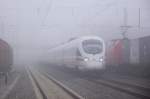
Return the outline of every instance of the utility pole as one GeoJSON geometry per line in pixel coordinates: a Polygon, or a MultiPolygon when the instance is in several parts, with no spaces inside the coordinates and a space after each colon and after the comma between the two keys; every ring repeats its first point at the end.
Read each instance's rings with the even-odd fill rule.
{"type": "Polygon", "coordinates": [[[3,38],[4,34],[5,30],[4,32],[4,27],[3,18],[4,17],[0,16],[0,37],[3,38]]]}
{"type": "Polygon", "coordinates": [[[123,44],[123,51],[122,55],[123,61],[124,64],[128,64],[130,59],[130,43],[129,39],[126,35],[126,33],[127,33],[129,28],[130,28],[132,27],[128,25],[128,15],[127,10],[125,7],[123,10],[123,15],[124,13],[123,18],[123,25],[119,27],[121,27],[123,39],[122,38],[123,44]]]}
{"type": "Polygon", "coordinates": [[[123,24],[124,25],[120,26],[122,31],[122,34],[123,38],[127,38],[126,33],[127,33],[129,28],[130,28],[132,27],[128,25],[128,16],[127,9],[125,7],[123,10],[124,15],[123,16],[123,24]]]}
{"type": "Polygon", "coordinates": [[[139,16],[138,25],[139,30],[141,26],[141,9],[139,7],[139,14],[138,14],[139,16]]]}

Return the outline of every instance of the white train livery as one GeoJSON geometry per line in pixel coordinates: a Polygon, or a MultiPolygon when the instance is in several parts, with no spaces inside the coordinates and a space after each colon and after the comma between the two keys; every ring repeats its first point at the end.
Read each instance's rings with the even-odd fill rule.
{"type": "Polygon", "coordinates": [[[105,68],[105,45],[104,40],[99,37],[95,36],[89,36],[87,37],[83,37],[71,40],[61,45],[56,47],[49,50],[45,58],[46,58],[46,62],[47,61],[50,63],[56,64],[60,66],[65,66],[70,68],[74,68],[80,70],[104,70],[105,68]]]}

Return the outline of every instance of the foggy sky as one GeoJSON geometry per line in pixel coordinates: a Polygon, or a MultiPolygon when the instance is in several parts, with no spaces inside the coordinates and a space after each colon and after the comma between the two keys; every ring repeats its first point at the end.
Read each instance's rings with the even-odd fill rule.
{"type": "Polygon", "coordinates": [[[67,40],[72,37],[79,37],[85,35],[96,35],[100,36],[106,40],[117,38],[122,38],[121,31],[122,33],[120,26],[124,25],[124,8],[127,12],[127,25],[131,26],[126,34],[130,38],[135,38],[143,36],[150,35],[150,9],[149,4],[150,6],[150,0],[0,0],[0,37],[6,40],[16,49],[26,49],[31,48],[41,50],[39,49],[45,48],[43,49],[49,48],[67,40]],[[141,26],[139,29],[138,26],[139,18],[138,13],[140,7],[141,11],[141,26]]]}

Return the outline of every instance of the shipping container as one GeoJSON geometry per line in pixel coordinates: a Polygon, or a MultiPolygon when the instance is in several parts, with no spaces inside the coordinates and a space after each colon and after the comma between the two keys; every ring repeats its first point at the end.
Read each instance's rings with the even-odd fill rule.
{"type": "Polygon", "coordinates": [[[108,43],[107,52],[107,57],[106,55],[107,59],[107,64],[110,65],[117,65],[122,64],[122,53],[123,49],[122,51],[123,45],[122,44],[122,40],[118,39],[116,40],[112,40],[108,43]]]}
{"type": "Polygon", "coordinates": [[[145,64],[150,64],[150,36],[146,36],[148,37],[143,37],[139,39],[139,43],[140,57],[140,63],[145,64]]]}
{"type": "Polygon", "coordinates": [[[107,64],[112,65],[116,65],[129,64],[130,62],[130,40],[127,38],[123,38],[125,39],[118,39],[112,40],[107,44],[109,44],[107,48],[107,57],[106,55],[107,59],[107,64]]]}
{"type": "Polygon", "coordinates": [[[130,40],[130,63],[133,64],[139,64],[139,39],[134,39],[130,40]]]}
{"type": "Polygon", "coordinates": [[[123,46],[122,51],[122,59],[123,57],[122,62],[124,64],[129,64],[130,62],[130,40],[127,38],[125,38],[121,40],[122,42],[122,48],[123,46]]]}

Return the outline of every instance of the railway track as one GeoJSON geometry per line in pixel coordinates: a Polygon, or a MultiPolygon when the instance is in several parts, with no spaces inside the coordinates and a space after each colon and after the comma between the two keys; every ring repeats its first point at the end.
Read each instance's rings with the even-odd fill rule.
{"type": "MultiPolygon", "coordinates": [[[[60,96],[58,97],[61,97],[61,99],[85,99],[83,97],[79,95],[71,89],[55,79],[55,78],[45,73],[43,74],[39,73],[48,80],[52,82],[52,83],[56,85],[56,87],[57,87],[61,88],[58,90],[63,89],[61,90],[65,92],[66,93],[62,95],[62,97],[60,96]],[[65,97],[63,97],[63,95],[65,95],[65,97]],[[67,95],[69,96],[66,96],[67,95]]],[[[39,91],[40,95],[41,94],[39,99],[50,99],[54,96],[50,96],[48,91],[47,93],[46,90],[49,91],[47,89],[41,88],[43,87],[40,83],[36,76],[38,75],[34,75],[37,73],[35,73],[30,69],[28,67],[28,71],[32,78],[35,83],[36,86],[39,91]]],[[[44,82],[43,79],[42,81],[44,82]]],[[[45,86],[48,87],[50,86],[45,86]]]]}
{"type": "MultiPolygon", "coordinates": [[[[98,84],[102,85],[106,87],[110,87],[111,88],[119,91],[122,92],[129,94],[133,96],[136,96],[137,98],[146,99],[150,99],[150,85],[149,87],[141,86],[140,85],[127,83],[127,81],[125,82],[120,81],[116,79],[112,79],[105,77],[102,76],[95,79],[91,78],[86,78],[86,76],[87,76],[89,75],[85,75],[85,78],[87,80],[90,82],[92,82],[98,85],[100,85],[98,84]]],[[[95,75],[90,76],[92,75],[89,76],[93,77],[98,76],[94,74],[95,75]]],[[[84,80],[84,77],[83,78],[84,80]]]]}
{"type": "MultiPolygon", "coordinates": [[[[101,76],[102,77],[96,77],[98,76],[94,74],[95,75],[85,75],[85,80],[87,80],[92,83],[95,83],[96,85],[100,85],[114,89],[118,91],[123,92],[129,94],[138,98],[145,99],[150,99],[150,86],[145,87],[147,86],[145,86],[131,83],[130,84],[127,80],[126,82],[120,81],[117,79],[113,79],[103,76],[105,77],[101,76]],[[86,76],[90,76],[91,77],[86,77],[86,76]]],[[[84,80],[84,77],[83,78],[84,80]]],[[[135,81],[136,83],[136,80],[135,81]]]]}
{"type": "Polygon", "coordinates": [[[149,95],[150,89],[148,88],[147,88],[135,85],[122,82],[115,80],[105,78],[102,78],[97,80],[86,79],[89,81],[94,83],[98,85],[102,85],[106,87],[109,87],[116,90],[129,94],[138,97],[136,98],[146,99],[150,99],[150,93],[149,95]]]}
{"type": "Polygon", "coordinates": [[[43,99],[48,99],[48,98],[40,86],[37,80],[33,74],[30,69],[28,69],[29,73],[30,74],[32,78],[35,83],[36,86],[39,91],[42,98],[43,99]]]}
{"type": "Polygon", "coordinates": [[[71,72],[67,70],[61,69],[60,70],[58,69],[52,68],[48,70],[47,69],[42,71],[46,71],[47,70],[48,75],[52,75],[51,74],[59,80],[59,78],[61,82],[64,83],[68,86],[69,84],[69,86],[73,84],[76,86],[74,87],[69,87],[72,88],[82,96],[86,97],[88,99],[99,99],[100,97],[105,98],[103,97],[108,98],[107,95],[113,95],[110,99],[114,98],[115,99],[120,99],[122,97],[125,99],[125,96],[128,99],[150,99],[150,94],[149,96],[150,89],[148,87],[138,86],[140,84],[134,84],[136,85],[132,84],[134,83],[130,84],[127,79],[125,82],[122,82],[117,79],[112,79],[108,77],[103,76],[99,77],[98,78],[95,74],[91,76],[85,74],[85,75],[74,72],[71,72]],[[69,81],[65,81],[62,79],[74,79],[73,81],[67,80],[69,81]],[[121,96],[118,96],[119,95],[121,96]]]}

